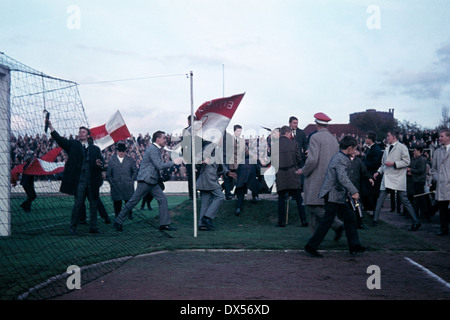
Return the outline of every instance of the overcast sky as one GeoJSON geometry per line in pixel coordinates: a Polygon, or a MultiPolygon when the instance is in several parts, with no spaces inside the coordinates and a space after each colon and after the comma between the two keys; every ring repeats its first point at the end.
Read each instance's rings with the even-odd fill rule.
{"type": "Polygon", "coordinates": [[[190,80],[186,75],[193,71],[193,90],[194,110],[206,101],[245,92],[245,96],[229,125],[241,124],[247,133],[259,133],[260,126],[273,128],[286,124],[291,115],[298,116],[301,129],[312,123],[315,112],[323,112],[332,118],[332,123],[349,123],[349,113],[365,111],[370,108],[385,112],[393,107],[397,120],[415,122],[424,127],[434,128],[440,123],[442,106],[450,106],[450,1],[389,1],[235,0],[106,0],[102,1],[62,0],[2,0],[0,26],[0,51],[29,66],[52,76],[77,82],[84,107],[91,127],[102,124],[118,109],[134,135],[161,130],[177,133],[184,127],[191,108],[190,80]],[[130,81],[111,81],[123,79],[139,79],[130,81]]]}

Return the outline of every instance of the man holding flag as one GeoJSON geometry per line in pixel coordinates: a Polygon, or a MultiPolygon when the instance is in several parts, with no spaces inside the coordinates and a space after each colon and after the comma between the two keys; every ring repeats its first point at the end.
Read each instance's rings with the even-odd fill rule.
{"type": "Polygon", "coordinates": [[[80,127],[77,140],[70,140],[61,136],[53,127],[50,120],[46,120],[52,137],[57,143],[68,155],[68,159],[65,165],[64,173],[60,189],[61,192],[76,196],[72,210],[70,232],[73,235],[77,235],[77,227],[79,222],[82,205],[87,197],[89,201],[90,213],[90,233],[99,233],[97,226],[97,205],[99,197],[99,189],[103,181],[102,172],[104,161],[101,153],[100,148],[88,142],[90,137],[90,130],[84,126],[80,127]]]}

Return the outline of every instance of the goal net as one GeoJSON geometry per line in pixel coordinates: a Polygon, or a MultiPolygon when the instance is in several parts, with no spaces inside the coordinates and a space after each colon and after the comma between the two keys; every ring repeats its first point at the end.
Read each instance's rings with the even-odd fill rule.
{"type": "MultiPolygon", "coordinates": [[[[72,237],[69,232],[70,218],[74,197],[63,194],[59,191],[62,176],[65,172],[49,171],[53,174],[37,174],[30,177],[24,171],[29,164],[38,161],[41,165],[56,168],[64,163],[67,156],[63,151],[50,156],[58,146],[44,127],[45,110],[50,114],[52,124],[61,136],[75,140],[80,126],[90,127],[79,93],[77,83],[49,76],[0,53],[0,249],[0,299],[48,299],[76,289],[79,279],[82,285],[112,270],[131,257],[149,250],[168,237],[165,233],[159,232],[149,219],[136,217],[125,234],[118,234],[111,226],[103,227],[100,235],[83,232],[83,224],[79,227],[81,235],[72,237]],[[35,188],[29,188],[31,179],[35,188]]],[[[109,193],[101,193],[101,199],[107,212],[113,212],[109,193]]]]}

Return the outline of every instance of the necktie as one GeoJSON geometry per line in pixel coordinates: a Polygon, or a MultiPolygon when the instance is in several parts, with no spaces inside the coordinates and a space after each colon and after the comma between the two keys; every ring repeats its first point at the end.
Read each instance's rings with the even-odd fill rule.
{"type": "Polygon", "coordinates": [[[393,147],[393,146],[392,144],[389,148],[389,153],[392,151],[393,147]]]}
{"type": "Polygon", "coordinates": [[[292,130],[292,137],[295,138],[296,130],[292,130]]]}

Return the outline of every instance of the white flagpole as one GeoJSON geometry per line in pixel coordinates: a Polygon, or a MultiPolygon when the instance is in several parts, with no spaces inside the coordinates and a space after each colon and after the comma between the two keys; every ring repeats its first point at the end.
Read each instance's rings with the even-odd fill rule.
{"type": "Polygon", "coordinates": [[[192,174],[193,202],[193,210],[194,232],[194,237],[197,237],[197,199],[196,182],[195,163],[196,165],[195,154],[196,156],[195,149],[195,144],[194,139],[195,141],[194,126],[194,113],[193,90],[193,73],[191,70],[190,75],[190,81],[191,103],[191,150],[192,174]]]}

